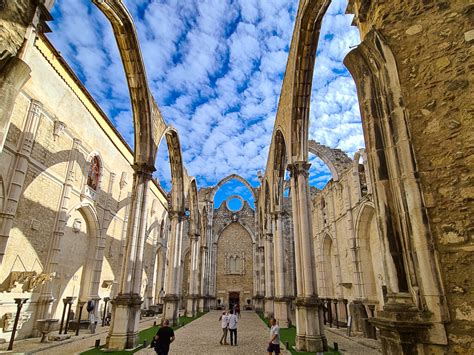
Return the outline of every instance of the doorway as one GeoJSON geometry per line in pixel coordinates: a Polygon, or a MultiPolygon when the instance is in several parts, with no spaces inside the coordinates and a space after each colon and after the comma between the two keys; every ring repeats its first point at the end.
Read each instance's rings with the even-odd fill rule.
{"type": "Polygon", "coordinates": [[[238,292],[229,292],[229,309],[233,309],[233,306],[240,303],[240,293],[238,292]]]}

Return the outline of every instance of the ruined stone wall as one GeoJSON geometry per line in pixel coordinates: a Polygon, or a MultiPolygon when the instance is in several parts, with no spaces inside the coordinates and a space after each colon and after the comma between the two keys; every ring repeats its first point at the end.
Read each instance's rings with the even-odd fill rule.
{"type": "Polygon", "coordinates": [[[372,27],[381,32],[395,56],[402,93],[407,113],[406,117],[425,205],[428,212],[428,223],[433,239],[434,247],[438,252],[451,321],[446,324],[449,341],[449,353],[464,352],[472,345],[472,335],[474,331],[474,309],[471,304],[474,297],[473,274],[474,255],[472,234],[474,219],[472,200],[474,196],[473,181],[473,116],[474,110],[472,97],[473,73],[472,46],[474,42],[474,31],[472,27],[474,5],[462,0],[446,1],[413,1],[379,3],[357,0],[352,7],[363,38],[372,27]]]}
{"type": "Polygon", "coordinates": [[[3,8],[0,8],[0,60],[8,54],[13,56],[16,55],[22,44],[23,43],[26,31],[32,20],[36,9],[36,5],[34,0],[16,0],[14,1],[2,1],[3,8]]]}
{"type": "Polygon", "coordinates": [[[251,236],[245,228],[237,222],[233,222],[224,229],[219,238],[217,250],[217,268],[216,277],[217,293],[216,297],[221,300],[221,304],[228,306],[228,302],[229,292],[238,292],[242,309],[247,299],[252,299],[253,295],[253,248],[251,236]],[[244,256],[245,262],[244,270],[242,274],[230,274],[226,271],[225,262],[226,255],[237,255],[240,257],[244,256]]]}
{"type": "Polygon", "coordinates": [[[239,211],[233,211],[228,209],[225,200],[219,208],[214,211],[212,230],[213,243],[217,243],[217,254],[215,262],[216,264],[216,298],[222,300],[220,301],[228,307],[228,300],[229,292],[239,292],[241,307],[245,305],[248,299],[252,300],[254,296],[253,284],[255,272],[253,263],[254,253],[254,246],[252,237],[250,233],[255,234],[255,213],[246,200],[239,211]],[[225,269],[225,255],[242,255],[243,252],[245,256],[245,273],[242,275],[232,275],[227,273],[225,269]]]}
{"type": "MultiPolygon", "coordinates": [[[[29,291],[23,290],[21,284],[8,290],[8,278],[12,272],[44,272],[48,261],[60,205],[68,171],[72,175],[70,196],[67,207],[69,217],[59,239],[58,265],[52,284],[52,293],[56,300],[53,305],[53,318],[61,318],[62,298],[66,296],[80,296],[84,271],[96,251],[96,236],[105,236],[104,255],[99,283],[98,296],[102,298],[111,296],[116,293],[124,247],[128,206],[129,206],[133,175],[131,154],[107,121],[78,87],[72,86],[71,74],[55,59],[55,54],[46,47],[36,46],[27,60],[32,70],[31,77],[16,100],[4,149],[0,154],[1,189],[8,195],[15,170],[18,166],[23,133],[27,124],[28,114],[32,100],[41,103],[38,122],[17,210],[9,236],[5,256],[0,268],[0,299],[0,319],[7,313],[15,311],[14,297],[29,297],[23,311],[31,316],[18,333],[18,339],[30,336],[34,325],[40,288],[29,291]],[[95,154],[99,156],[102,164],[101,175],[96,193],[92,194],[86,188],[90,157],[95,154]],[[68,169],[73,145],[77,145],[74,161],[68,169]]],[[[148,238],[145,246],[142,295],[151,276],[155,248],[153,238],[148,238]]],[[[155,210],[147,213],[149,227],[156,218],[161,218],[166,207],[160,202],[155,204],[155,210]]],[[[150,206],[154,200],[164,200],[156,186],[151,185],[150,206]]],[[[0,330],[0,338],[8,340],[11,333],[0,330]]],[[[4,212],[6,196],[0,202],[1,212],[4,212]]],[[[99,311],[103,310],[103,302],[99,303],[99,311]]],[[[154,228],[160,228],[160,223],[156,223],[154,228]]],[[[153,230],[149,230],[148,235],[154,235],[153,230]]],[[[72,309],[76,310],[77,299],[72,309]]],[[[87,312],[82,313],[87,318],[87,312]]]]}
{"type": "Polygon", "coordinates": [[[350,303],[356,300],[363,302],[367,305],[375,305],[377,310],[381,310],[384,303],[382,290],[385,280],[383,268],[383,255],[380,250],[380,237],[377,229],[373,211],[371,194],[360,195],[357,191],[366,190],[366,180],[359,175],[359,165],[354,165],[339,176],[339,181],[335,182],[331,179],[322,190],[317,191],[312,200],[312,214],[313,232],[318,284],[318,296],[345,299],[350,303]],[[328,237],[331,241],[330,261],[324,249],[328,237]]]}

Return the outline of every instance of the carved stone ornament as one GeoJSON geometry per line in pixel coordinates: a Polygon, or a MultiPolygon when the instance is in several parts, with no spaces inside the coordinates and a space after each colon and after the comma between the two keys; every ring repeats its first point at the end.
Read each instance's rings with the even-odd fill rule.
{"type": "MultiPolygon", "coordinates": [[[[13,329],[15,317],[16,313],[10,312],[4,314],[2,318],[3,324],[3,332],[11,332],[13,329]]],[[[23,324],[24,324],[30,319],[31,315],[32,312],[21,312],[19,318],[17,326],[17,331],[22,328],[23,324]]]]}
{"type": "Polygon", "coordinates": [[[54,123],[53,137],[53,141],[57,142],[57,139],[62,132],[64,131],[65,127],[65,123],[61,121],[57,120],[55,120],[54,123]]]}
{"type": "Polygon", "coordinates": [[[75,233],[79,233],[81,231],[82,221],[81,219],[77,218],[76,218],[73,223],[72,228],[75,233]]]}
{"type": "Polygon", "coordinates": [[[12,271],[5,280],[0,286],[0,292],[10,292],[14,290],[17,292],[33,292],[36,288],[44,283],[53,279],[55,275],[54,273],[49,274],[43,273],[37,274],[37,271],[12,271]]]}

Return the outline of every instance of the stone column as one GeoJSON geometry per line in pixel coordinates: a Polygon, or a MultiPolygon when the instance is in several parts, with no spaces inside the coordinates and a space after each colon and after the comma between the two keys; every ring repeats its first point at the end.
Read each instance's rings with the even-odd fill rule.
{"type": "Polygon", "coordinates": [[[179,310],[180,282],[179,284],[181,263],[181,249],[184,215],[184,213],[180,211],[169,211],[171,230],[168,243],[168,266],[165,283],[165,290],[163,319],[169,320],[171,326],[178,324],[179,310]]]}
{"type": "Polygon", "coordinates": [[[194,235],[190,237],[191,243],[191,256],[189,278],[190,276],[189,289],[186,310],[186,315],[189,317],[194,317],[197,313],[197,304],[199,297],[199,258],[200,254],[199,245],[199,234],[194,232],[194,235]]]}
{"type": "Polygon", "coordinates": [[[214,308],[216,307],[216,299],[217,295],[216,288],[216,280],[217,252],[217,246],[218,246],[216,242],[213,242],[212,245],[210,256],[211,269],[210,280],[210,289],[211,303],[211,307],[214,308]]]}
{"type": "Polygon", "coordinates": [[[23,186],[28,172],[29,162],[41,114],[42,105],[39,101],[31,100],[28,113],[26,119],[24,131],[22,133],[19,152],[17,154],[15,165],[9,189],[5,189],[9,192],[6,198],[4,212],[0,214],[0,264],[2,263],[6,248],[9,236],[23,190],[23,186]]]}
{"type": "Polygon", "coordinates": [[[285,259],[285,241],[283,235],[283,229],[281,215],[281,211],[277,210],[272,214],[274,233],[274,241],[273,245],[274,249],[274,265],[275,275],[274,279],[275,283],[274,314],[274,316],[281,328],[288,328],[290,324],[289,319],[289,298],[287,294],[286,286],[285,259]]]}
{"type": "Polygon", "coordinates": [[[106,347],[109,349],[126,349],[135,348],[138,343],[138,325],[140,317],[140,311],[142,300],[140,293],[141,289],[143,266],[143,258],[146,235],[146,221],[149,187],[154,167],[143,164],[136,164],[132,167],[135,169],[132,190],[132,196],[127,236],[125,258],[121,272],[121,279],[119,293],[112,301],[112,317],[111,326],[107,338],[106,347]]]}
{"type": "Polygon", "coordinates": [[[265,317],[268,318],[273,317],[274,313],[274,275],[273,264],[274,266],[273,257],[273,236],[270,229],[266,232],[265,239],[265,245],[264,249],[265,257],[265,298],[264,309],[265,317]]]}
{"type": "Polygon", "coordinates": [[[289,165],[292,198],[293,220],[294,226],[297,285],[296,314],[296,326],[297,330],[296,343],[296,347],[297,351],[318,352],[324,351],[327,347],[327,341],[323,332],[323,321],[321,303],[316,292],[316,275],[313,245],[311,219],[311,212],[309,195],[308,172],[310,165],[304,161],[300,161],[289,165]]]}
{"type": "Polygon", "coordinates": [[[208,296],[206,290],[207,292],[207,285],[208,277],[207,279],[208,267],[207,253],[208,249],[207,246],[204,245],[200,247],[201,257],[201,277],[200,292],[199,307],[198,307],[200,312],[203,312],[207,310],[207,304],[206,297],[208,296]]]}

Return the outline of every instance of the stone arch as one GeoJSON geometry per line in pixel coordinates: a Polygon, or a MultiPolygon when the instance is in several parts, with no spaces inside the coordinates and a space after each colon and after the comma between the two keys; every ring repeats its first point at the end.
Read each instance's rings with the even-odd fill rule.
{"type": "Polygon", "coordinates": [[[354,186],[357,193],[359,199],[360,199],[367,194],[372,194],[372,188],[367,159],[367,155],[364,148],[360,148],[354,155],[354,158],[352,164],[352,168],[354,179],[354,186]],[[360,164],[360,160],[362,157],[362,164],[360,164]],[[364,184],[365,186],[365,192],[364,189],[364,184]]]}
{"type": "Polygon", "coordinates": [[[332,175],[333,181],[339,181],[341,175],[352,166],[352,162],[350,158],[341,150],[328,147],[317,142],[313,140],[308,140],[308,148],[309,152],[315,155],[321,159],[328,167],[332,175]]]}
{"type": "Polygon", "coordinates": [[[199,206],[197,186],[196,179],[192,178],[189,185],[188,198],[188,206],[190,213],[190,224],[189,233],[200,234],[200,225],[199,206]]]}
{"type": "Polygon", "coordinates": [[[322,239],[321,248],[322,264],[323,284],[324,292],[325,296],[334,298],[336,295],[336,291],[335,278],[336,274],[335,269],[334,250],[335,245],[332,238],[326,233],[322,239]]]}
{"type": "Polygon", "coordinates": [[[275,206],[281,209],[283,206],[283,197],[285,185],[285,177],[287,162],[287,147],[284,136],[281,130],[277,129],[274,135],[273,146],[274,155],[273,164],[273,174],[274,202],[275,206]]]}
{"type": "Polygon", "coordinates": [[[185,191],[184,179],[185,175],[180,142],[178,133],[176,129],[170,126],[168,126],[160,139],[166,138],[166,140],[169,156],[169,160],[170,164],[172,185],[170,206],[172,210],[184,213],[185,191]]]}
{"type": "Polygon", "coordinates": [[[224,184],[234,179],[240,182],[246,186],[252,194],[254,201],[257,201],[256,194],[254,189],[246,179],[237,174],[232,174],[228,176],[219,181],[213,188],[210,195],[212,201],[213,201],[216,193],[224,184]]]}
{"type": "Polygon", "coordinates": [[[291,152],[292,156],[295,161],[307,161],[307,151],[310,105],[311,91],[316,53],[322,20],[331,1],[321,0],[319,1],[306,1],[300,8],[297,15],[297,21],[295,25],[296,47],[293,53],[291,51],[289,56],[294,56],[294,72],[292,75],[292,86],[291,135],[291,152]]]}
{"type": "Polygon", "coordinates": [[[376,265],[374,258],[375,254],[381,256],[380,249],[380,245],[375,218],[375,209],[372,203],[365,202],[362,206],[357,217],[356,224],[356,243],[357,247],[356,252],[356,261],[359,266],[359,270],[363,287],[363,298],[373,301],[378,299],[383,301],[383,297],[377,297],[380,293],[380,287],[377,287],[377,277],[380,275],[382,283],[385,279],[385,274],[383,270],[382,260],[376,265]],[[378,275],[374,273],[378,271],[378,275]]]}
{"type": "Polygon", "coordinates": [[[156,304],[161,303],[164,295],[164,280],[165,276],[166,256],[165,248],[160,245],[157,249],[155,255],[155,278],[154,276],[155,284],[155,291],[153,296],[156,304]],[[163,288],[163,292],[161,291],[163,288]]]}
{"type": "Polygon", "coordinates": [[[5,188],[4,179],[2,174],[0,174],[0,212],[3,212],[4,207],[4,203],[6,195],[5,188]]]}
{"type": "MultiPolygon", "coordinates": [[[[366,147],[372,168],[371,173],[373,182],[381,181],[388,182],[387,188],[380,186],[377,190],[378,208],[377,215],[380,220],[378,224],[394,263],[387,261],[387,268],[394,267],[388,274],[397,276],[390,282],[390,286],[394,292],[409,292],[409,268],[413,271],[412,275],[416,274],[412,262],[408,256],[410,243],[403,240],[405,232],[401,230],[396,217],[401,214],[400,218],[405,219],[404,215],[409,213],[402,210],[406,203],[403,196],[403,184],[399,182],[403,169],[409,175],[413,174],[414,167],[402,165],[415,163],[409,144],[409,136],[406,124],[406,114],[401,95],[397,66],[394,56],[384,39],[376,30],[371,30],[365,37],[364,41],[346,56],[344,63],[354,78],[356,83],[365,135],[366,147]],[[397,159],[399,144],[409,145],[402,148],[410,158],[404,159],[397,159]],[[393,148],[389,154],[384,151],[388,147],[393,148]],[[397,184],[391,183],[391,179],[397,179],[397,184]],[[388,116],[392,123],[388,126],[388,116]],[[394,137],[398,137],[398,142],[394,142],[394,137]]],[[[417,200],[415,196],[409,200],[417,200]]]]}
{"type": "Polygon", "coordinates": [[[121,2],[106,0],[93,0],[93,2],[104,14],[111,23],[123,64],[131,99],[134,124],[134,140],[135,142],[134,163],[140,165],[144,164],[150,167],[154,166],[159,140],[167,128],[159,109],[151,93],[146,76],[146,72],[134,23],[132,18],[125,5],[121,2]]]}
{"type": "Polygon", "coordinates": [[[98,294],[100,285],[100,281],[102,269],[102,265],[104,258],[104,251],[102,247],[105,243],[105,237],[101,232],[100,224],[97,212],[93,204],[87,203],[81,203],[70,209],[67,216],[70,216],[72,211],[79,211],[86,221],[88,228],[88,249],[89,253],[84,268],[82,275],[80,295],[79,296],[79,301],[86,301],[90,299],[97,299],[99,298],[98,294]]]}
{"type": "Polygon", "coordinates": [[[255,235],[253,231],[246,225],[241,224],[243,223],[237,222],[233,222],[225,226],[218,232],[218,236],[216,242],[217,244],[219,241],[219,239],[224,231],[228,228],[233,224],[236,223],[238,224],[246,230],[249,234],[253,243],[255,243],[255,235]]]}

